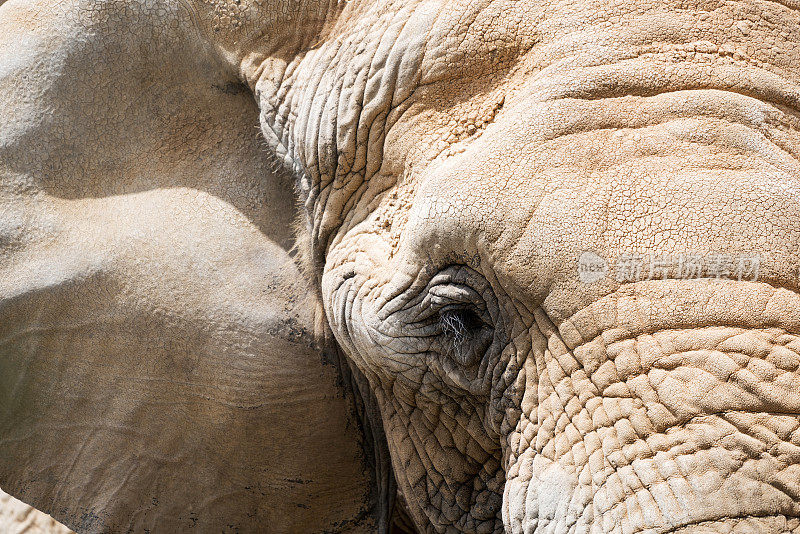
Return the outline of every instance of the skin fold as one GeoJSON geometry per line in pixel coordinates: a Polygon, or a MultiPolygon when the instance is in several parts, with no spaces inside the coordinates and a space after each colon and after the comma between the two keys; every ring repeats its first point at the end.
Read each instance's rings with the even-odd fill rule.
{"type": "Polygon", "coordinates": [[[791,1],[394,1],[84,2],[24,4],[11,0],[0,8],[2,83],[8,98],[2,128],[2,368],[0,486],[83,532],[137,528],[303,532],[386,531],[391,517],[421,532],[532,533],[800,533],[800,297],[798,291],[800,104],[800,7],[791,1]],[[704,271],[689,277],[670,269],[581,280],[580,260],[588,255],[614,267],[623,258],[758,258],[758,272],[704,271]],[[285,484],[296,477],[314,486],[307,491],[285,484]]]}
{"type": "Polygon", "coordinates": [[[0,487],[79,532],[231,532],[374,532],[387,522],[390,487],[369,428],[361,421],[365,402],[356,402],[352,376],[344,371],[313,290],[293,260],[295,203],[290,179],[280,173],[258,134],[258,109],[248,88],[209,41],[197,8],[182,4],[11,2],[0,7],[0,58],[3,100],[0,104],[1,233],[0,306],[0,487]]]}

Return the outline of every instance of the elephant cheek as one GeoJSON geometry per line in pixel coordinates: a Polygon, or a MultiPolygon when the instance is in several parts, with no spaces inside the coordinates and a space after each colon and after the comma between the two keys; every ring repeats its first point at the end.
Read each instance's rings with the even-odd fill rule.
{"type": "Polygon", "coordinates": [[[514,468],[518,475],[506,481],[503,499],[503,520],[506,531],[515,534],[530,534],[546,526],[558,517],[564,518],[570,514],[569,503],[577,487],[577,481],[573,476],[557,464],[537,458],[533,458],[528,454],[523,454],[514,468]]]}

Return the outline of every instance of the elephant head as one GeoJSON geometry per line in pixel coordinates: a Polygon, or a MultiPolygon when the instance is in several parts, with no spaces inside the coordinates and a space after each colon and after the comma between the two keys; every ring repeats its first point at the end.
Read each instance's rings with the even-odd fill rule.
{"type": "Polygon", "coordinates": [[[549,532],[800,532],[800,300],[797,277],[800,236],[800,61],[798,11],[791,2],[454,0],[242,1],[168,4],[71,1],[75,7],[44,10],[52,23],[26,20],[27,7],[12,0],[1,9],[5,25],[28,37],[20,60],[1,52],[14,113],[3,126],[8,207],[3,213],[5,288],[2,393],[13,408],[0,424],[0,443],[14,452],[0,464],[0,484],[76,526],[76,510],[111,525],[190,526],[179,508],[220,483],[201,526],[231,524],[275,530],[387,530],[391,515],[409,515],[417,531],[531,534],[549,532]],[[288,453],[316,490],[303,493],[281,481],[281,455],[288,453]],[[247,121],[258,114],[264,151],[247,121]],[[144,502],[152,495],[170,501],[166,511],[144,502]],[[86,429],[65,409],[86,411],[86,429]],[[135,98],[130,87],[150,91],[152,101],[135,98]],[[301,510],[287,510],[283,488],[301,510]]]}

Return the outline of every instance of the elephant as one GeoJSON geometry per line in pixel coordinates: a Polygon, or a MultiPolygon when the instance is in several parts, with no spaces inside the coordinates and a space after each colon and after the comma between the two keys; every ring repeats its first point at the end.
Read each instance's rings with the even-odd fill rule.
{"type": "Polygon", "coordinates": [[[15,499],[0,490],[0,530],[7,534],[72,534],[71,530],[58,523],[51,517],[15,499]]]}
{"type": "Polygon", "coordinates": [[[784,0],[8,0],[0,6],[0,163],[3,199],[0,209],[0,487],[79,532],[149,532],[724,533],[800,533],[800,4],[784,0]]]}

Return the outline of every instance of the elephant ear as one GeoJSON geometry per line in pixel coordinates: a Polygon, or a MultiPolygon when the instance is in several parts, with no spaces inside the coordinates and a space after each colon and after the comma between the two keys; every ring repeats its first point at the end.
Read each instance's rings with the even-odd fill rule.
{"type": "Polygon", "coordinates": [[[330,342],[317,297],[293,259],[295,203],[291,181],[277,172],[259,137],[257,108],[252,95],[196,28],[197,11],[181,3],[11,0],[0,6],[0,276],[0,487],[80,532],[328,532],[385,530],[393,492],[380,429],[361,424],[371,398],[354,395],[359,378],[351,375],[330,342]]]}

